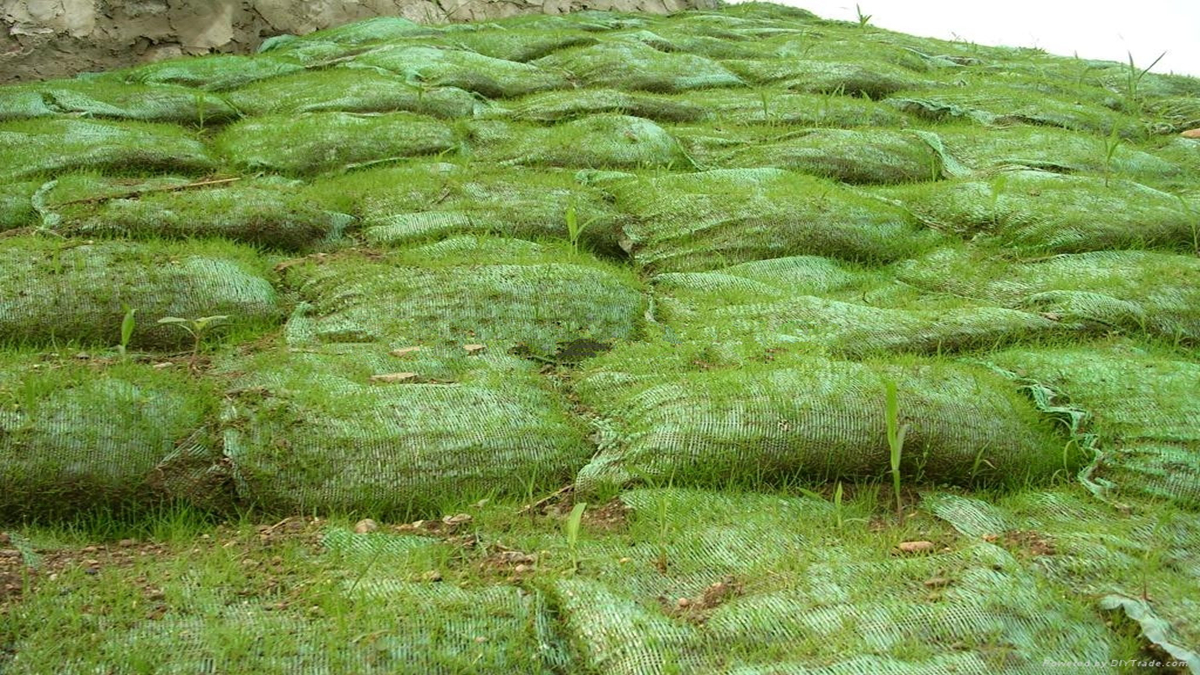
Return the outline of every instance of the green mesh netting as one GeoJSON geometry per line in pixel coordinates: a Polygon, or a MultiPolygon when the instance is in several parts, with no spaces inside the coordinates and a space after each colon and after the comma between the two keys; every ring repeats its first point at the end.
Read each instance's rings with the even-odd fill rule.
{"type": "Polygon", "coordinates": [[[832,129],[809,129],[779,134],[777,130],[766,134],[761,143],[740,143],[720,161],[721,165],[731,167],[772,167],[825,177],[849,183],[904,183],[939,180],[944,170],[935,136],[928,140],[917,134],[877,129],[854,130],[832,129]]]}
{"type": "Polygon", "coordinates": [[[1110,157],[1108,151],[1113,139],[1053,127],[1017,125],[984,130],[947,128],[937,130],[948,151],[968,167],[984,171],[1009,167],[1022,167],[1070,174],[1081,173],[1148,183],[1168,182],[1182,176],[1182,167],[1130,144],[1119,141],[1110,157]]]}
{"type": "Polygon", "coordinates": [[[991,301],[1006,306],[1038,310],[1057,320],[1088,322],[1099,328],[1163,335],[1173,340],[1195,341],[1200,335],[1200,261],[1194,257],[1141,251],[1106,251],[1052,256],[1038,260],[1012,263],[983,252],[943,248],[921,259],[897,265],[896,274],[901,281],[932,291],[991,301]]]}
{"type": "Polygon", "coordinates": [[[1048,350],[1003,352],[990,358],[995,364],[1050,387],[1068,398],[1072,405],[1090,414],[1088,428],[1100,436],[1101,447],[1107,451],[1095,474],[1115,485],[1117,494],[1145,494],[1154,498],[1174,500],[1193,509],[1200,506],[1200,403],[1192,396],[1200,379],[1200,368],[1195,363],[1152,355],[1131,345],[1117,345],[1104,349],[1071,347],[1048,350]]]}
{"type": "Polygon", "coordinates": [[[1008,84],[989,81],[973,83],[969,86],[937,91],[899,92],[886,102],[899,109],[931,121],[943,122],[967,120],[986,125],[1000,125],[1016,123],[1049,126],[1108,135],[1115,127],[1123,134],[1132,134],[1135,129],[1134,119],[1114,111],[1097,102],[1079,100],[1078,91],[1062,92],[1035,84],[1021,83],[1008,84]]]}
{"type": "Polygon", "coordinates": [[[860,98],[799,93],[773,87],[769,88],[725,89],[686,93],[677,98],[679,102],[699,107],[709,112],[714,120],[744,124],[793,124],[809,126],[849,127],[872,126],[904,126],[907,122],[907,116],[885,105],[860,98]]]}
{"type": "Polygon", "coordinates": [[[122,173],[157,171],[201,172],[214,167],[214,162],[204,145],[185,130],[175,126],[145,123],[141,124],[68,119],[40,119],[0,124],[0,178],[10,180],[28,176],[68,171],[74,169],[96,169],[122,173]]]}
{"type": "Polygon", "coordinates": [[[227,91],[255,82],[303,70],[303,66],[291,60],[269,56],[247,56],[227,54],[215,54],[197,58],[169,60],[143,65],[121,72],[125,79],[132,82],[177,84],[209,91],[227,91]]]}
{"type": "Polygon", "coordinates": [[[890,460],[885,417],[886,381],[896,383],[900,418],[909,425],[902,466],[905,473],[920,479],[966,483],[1013,483],[1046,478],[1078,461],[1064,456],[1064,440],[1055,436],[1031,403],[1021,397],[1007,381],[980,368],[933,362],[861,363],[782,355],[766,365],[747,362],[735,369],[704,361],[704,352],[685,344],[657,353],[640,347],[618,351],[592,361],[576,390],[612,431],[600,454],[577,475],[577,484],[584,489],[643,481],[683,484],[752,480],[778,481],[799,475],[822,480],[840,476],[884,476],[890,460]],[[686,361],[688,351],[701,363],[686,361]]]}
{"type": "Polygon", "coordinates": [[[528,62],[566,48],[595,45],[600,41],[591,34],[583,30],[565,29],[552,32],[540,30],[520,29],[482,30],[471,32],[458,32],[453,35],[453,43],[488,57],[517,62],[528,62]]]}
{"type": "Polygon", "coordinates": [[[550,89],[566,88],[569,84],[562,76],[531,65],[491,58],[470,51],[401,45],[374,50],[357,57],[353,62],[355,66],[379,68],[397,73],[420,85],[450,87],[471,91],[490,98],[514,97],[550,89]]]}
{"type": "Polygon", "coordinates": [[[919,217],[939,229],[967,236],[983,233],[995,237],[996,244],[1011,248],[1064,253],[1109,249],[1159,247],[1189,248],[1195,245],[1200,227],[1200,206],[1183,197],[1125,180],[1083,176],[1072,176],[1040,171],[1005,171],[985,180],[972,180],[943,185],[909,188],[900,196],[906,206],[919,217]]]}
{"type": "Polygon", "coordinates": [[[1151,502],[1130,513],[1123,513],[1073,492],[1027,492],[990,502],[962,496],[926,496],[927,507],[967,537],[999,537],[1031,560],[1031,568],[1040,576],[1085,597],[1098,598],[1101,609],[1121,612],[1140,624],[1147,638],[1159,648],[1157,653],[1174,659],[1194,672],[1200,668],[1200,654],[1195,651],[1200,634],[1194,619],[1196,610],[1194,595],[1187,590],[1194,587],[1200,531],[1194,517],[1167,510],[1151,502]]]}
{"type": "Polygon", "coordinates": [[[706,269],[756,259],[802,254],[826,255],[845,259],[878,261],[901,258],[916,251],[923,240],[901,209],[848,191],[833,183],[773,169],[735,169],[616,182],[607,187],[616,196],[618,205],[632,214],[637,221],[626,229],[635,262],[656,271],[688,271],[706,269]]]}
{"type": "Polygon", "coordinates": [[[604,199],[598,190],[583,185],[575,179],[574,172],[532,169],[513,166],[482,170],[476,167],[447,164],[418,164],[355,174],[346,181],[336,180],[316,187],[322,191],[338,191],[348,180],[361,187],[362,232],[368,242],[375,245],[397,245],[462,234],[491,233],[509,237],[569,239],[568,212],[574,212],[577,225],[584,227],[579,239],[583,247],[607,253],[617,253],[620,227],[628,218],[604,199]]]}
{"type": "Polygon", "coordinates": [[[467,91],[451,87],[432,87],[408,82],[394,75],[360,69],[331,68],[303,72],[256,83],[229,93],[228,100],[245,114],[258,115],[294,114],[331,111],[352,112],[383,112],[406,111],[446,118],[471,117],[480,102],[467,91]]]}
{"type": "Polygon", "coordinates": [[[688,674],[1058,672],[1061,664],[1124,658],[1176,658],[1197,673],[1198,413],[1200,142],[1178,136],[1197,121],[1198,80],[1019,49],[915,37],[751,2],[666,16],[595,11],[434,26],[387,17],[302,36],[270,37],[259,55],[174,60],[70,80],[0,88],[0,389],[0,520],[65,515],[83,530],[17,526],[0,533],[0,670],[7,672],[315,672],[688,674]],[[906,425],[898,501],[892,493],[886,406],[889,379],[898,387],[897,423],[906,425]],[[173,498],[246,519],[203,527],[162,503],[173,498]],[[339,521],[316,542],[284,537],[301,511],[339,521]],[[229,316],[199,341],[159,317],[229,316]],[[126,534],[160,540],[129,565],[107,563],[126,534]],[[92,526],[114,541],[62,567],[92,526]],[[380,519],[379,533],[351,534],[345,510],[380,519]],[[563,525],[574,501],[587,500],[579,538],[563,525]],[[128,523],[109,512],[132,506],[163,513],[128,523]],[[118,349],[126,307],[137,310],[130,345],[118,349]],[[636,482],[715,489],[625,489],[636,482]],[[401,527],[386,516],[433,518],[401,527]],[[927,540],[922,554],[897,546],[927,540]]]}
{"type": "Polygon", "coordinates": [[[178,326],[159,325],[156,320],[170,316],[190,319],[218,315],[228,316],[223,331],[263,327],[279,319],[275,291],[262,274],[263,264],[250,250],[223,243],[139,244],[115,242],[88,243],[54,238],[22,236],[0,240],[0,343],[40,345],[79,343],[110,347],[120,343],[122,322],[128,308],[136,310],[136,327],[129,345],[140,348],[175,349],[192,345],[192,338],[178,326]]]}
{"type": "Polygon", "coordinates": [[[295,117],[283,116],[266,116],[243,121],[223,131],[215,141],[215,147],[240,167],[251,170],[270,170],[295,174],[307,174],[448,151],[457,146],[454,132],[442,122],[430,117],[406,112],[373,115],[336,112],[320,112],[295,117]]]}
{"type": "Polygon", "coordinates": [[[540,122],[557,122],[583,116],[607,113],[619,113],[662,122],[684,122],[697,120],[705,115],[705,110],[698,104],[650,94],[630,93],[612,89],[594,89],[588,90],[553,91],[531,95],[508,104],[499,114],[521,120],[540,122]]]}
{"type": "Polygon", "coordinates": [[[526,128],[514,125],[477,127],[474,137],[481,146],[479,153],[482,158],[495,160],[507,165],[553,166],[579,168],[636,168],[690,166],[687,157],[671,134],[650,120],[624,115],[592,115],[546,128],[526,128]]]}
{"type": "Polygon", "coordinates": [[[628,675],[670,672],[738,674],[809,673],[843,674],[1038,671],[1048,659],[1070,661],[1109,653],[1113,645],[1100,618],[1090,615],[1082,601],[1048,585],[1005,547],[983,541],[933,535],[948,544],[935,555],[903,558],[888,554],[890,545],[858,523],[838,524],[834,506],[814,499],[696,490],[632,490],[621,497],[633,510],[633,546],[606,538],[585,543],[585,562],[592,575],[552,582],[547,594],[557,602],[565,631],[577,641],[583,665],[597,672],[628,675]],[[691,599],[686,608],[677,605],[678,598],[691,599]],[[886,583],[886,594],[873,590],[886,583]]]}
{"type": "Polygon", "coordinates": [[[834,284],[820,283],[825,259],[802,257],[774,259],[761,275],[745,276],[747,264],[716,272],[662,274],[654,278],[657,317],[681,339],[709,345],[748,339],[765,348],[812,346],[839,356],[860,357],[879,352],[906,352],[945,354],[975,348],[987,348],[1010,342],[1083,330],[1084,326],[1056,320],[1032,312],[962,303],[939,307],[888,307],[869,301],[848,302],[810,294],[830,290],[834,284]],[[809,288],[796,286],[808,282],[809,288]]]}
{"type": "Polygon", "coordinates": [[[323,241],[334,241],[352,218],[347,215],[329,211],[303,194],[300,187],[280,179],[193,181],[185,179],[160,179],[137,184],[88,176],[64,178],[41,188],[39,205],[42,225],[60,233],[82,237],[149,239],[153,238],[176,239],[217,236],[234,241],[287,250],[305,249],[323,241]]]}
{"type": "Polygon", "coordinates": [[[868,98],[881,98],[893,93],[920,86],[922,82],[903,69],[889,64],[873,63],[834,62],[800,58],[781,60],[734,60],[727,63],[732,70],[748,80],[762,84],[770,83],[795,91],[813,93],[835,93],[868,98]]]}
{"type": "Polygon", "coordinates": [[[180,368],[163,370],[136,363],[103,363],[45,358],[29,353],[5,353],[0,362],[0,518],[10,521],[32,518],[51,518],[107,509],[119,512],[167,500],[211,495],[213,486],[220,484],[217,457],[205,427],[219,400],[210,387],[191,380],[180,368]]]}
{"type": "Polygon", "coordinates": [[[60,80],[20,85],[0,90],[0,120],[55,116],[75,116],[195,124],[220,124],[236,117],[239,111],[218,96],[185,87],[162,84],[156,85],[138,85],[107,78],[60,80]]]}
{"type": "Polygon", "coordinates": [[[288,326],[293,335],[322,342],[380,342],[400,347],[416,344],[483,344],[499,352],[516,346],[546,357],[557,352],[562,344],[585,339],[605,343],[635,337],[644,299],[632,274],[559,245],[542,245],[517,240],[459,237],[440,242],[376,256],[348,253],[310,259],[285,269],[285,281],[312,307],[308,316],[295,316],[288,326]]]}
{"type": "Polygon", "coordinates": [[[590,87],[601,87],[666,93],[718,87],[743,86],[743,81],[718,62],[698,56],[678,53],[664,53],[638,42],[610,42],[588,47],[571,49],[554,53],[533,63],[551,72],[563,71],[590,87]]]}
{"type": "Polygon", "coordinates": [[[586,460],[589,450],[555,396],[537,382],[533,366],[514,357],[419,351],[400,357],[389,356],[386,346],[268,353],[249,359],[229,359],[217,367],[238,374],[233,380],[223,416],[224,451],[232,463],[241,498],[271,512],[360,511],[373,514],[423,512],[445,500],[471,495],[517,494],[558,484],[586,460]],[[402,371],[412,377],[387,379],[402,371]]]}

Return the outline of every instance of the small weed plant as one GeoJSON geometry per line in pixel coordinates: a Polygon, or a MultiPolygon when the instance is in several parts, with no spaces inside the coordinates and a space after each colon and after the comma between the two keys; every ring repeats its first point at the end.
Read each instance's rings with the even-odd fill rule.
{"type": "Polygon", "coordinates": [[[908,425],[899,423],[899,408],[896,382],[888,379],[885,383],[886,393],[886,403],[885,407],[887,430],[887,437],[890,453],[890,465],[896,504],[897,517],[902,517],[903,511],[901,492],[901,483],[900,466],[902,458],[904,441],[908,425]]]}
{"type": "Polygon", "coordinates": [[[215,327],[228,319],[228,315],[215,315],[190,319],[175,317],[166,317],[159,319],[158,323],[164,325],[176,325],[188,332],[193,337],[193,345],[190,360],[190,366],[195,369],[204,337],[215,327]]]}
{"type": "Polygon", "coordinates": [[[578,544],[582,518],[587,506],[587,502],[581,502],[574,505],[572,510],[568,516],[564,526],[566,539],[570,557],[572,574],[577,573],[579,569],[578,544]]]}

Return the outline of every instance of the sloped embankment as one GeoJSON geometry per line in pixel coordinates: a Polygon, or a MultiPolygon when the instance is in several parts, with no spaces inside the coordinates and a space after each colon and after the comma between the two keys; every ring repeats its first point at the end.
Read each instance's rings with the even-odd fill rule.
{"type": "MultiPolygon", "coordinates": [[[[0,669],[35,673],[59,645],[76,671],[138,670],[148,654],[175,671],[735,673],[1040,672],[1055,663],[1172,656],[1197,670],[1200,468],[1200,143],[1178,133],[1200,123],[1200,82],[1114,64],[903,36],[765,4],[664,16],[595,12],[433,28],[385,18],[270,42],[255,56],[177,60],[77,78],[0,88],[0,519],[110,524],[183,505],[207,513],[268,519],[252,540],[176,550],[109,573],[82,571],[4,591],[28,593],[0,634],[0,669]],[[276,529],[313,514],[334,519],[308,547],[272,549],[276,529]],[[587,501],[581,536],[557,532],[573,504],[587,501]],[[418,522],[345,528],[349,516],[418,522]]],[[[2,539],[24,570],[62,559],[37,525],[2,539]]]]}

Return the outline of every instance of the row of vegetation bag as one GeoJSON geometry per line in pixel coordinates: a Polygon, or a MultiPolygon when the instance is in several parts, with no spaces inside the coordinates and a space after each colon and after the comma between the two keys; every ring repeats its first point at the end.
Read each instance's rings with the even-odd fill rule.
{"type": "Polygon", "coordinates": [[[887,434],[890,413],[895,424],[907,425],[899,469],[911,479],[964,484],[1021,484],[1045,480],[1061,472],[1072,473],[1085,453],[1064,448],[1068,440],[1056,434],[1051,423],[1010,381],[983,368],[952,363],[905,360],[854,362],[776,353],[763,364],[762,357],[744,353],[740,362],[699,344],[632,345],[590,361],[576,388],[582,400],[593,411],[602,434],[600,452],[576,477],[582,489],[606,489],[634,483],[727,485],[829,480],[850,476],[880,478],[888,475],[892,451],[887,434]],[[888,413],[889,389],[895,387],[897,409],[888,413]]]}
{"type": "Polygon", "coordinates": [[[181,501],[203,508],[259,507],[272,513],[347,512],[425,515],[436,512],[443,501],[545,490],[566,481],[591,454],[578,424],[571,420],[558,396],[537,378],[536,365],[512,356],[469,356],[460,350],[393,356],[381,347],[350,346],[298,352],[274,347],[252,358],[233,354],[218,357],[210,374],[191,373],[186,360],[161,366],[117,359],[38,358],[15,351],[0,366],[0,517],[3,521],[144,509],[166,502],[181,501]]]}

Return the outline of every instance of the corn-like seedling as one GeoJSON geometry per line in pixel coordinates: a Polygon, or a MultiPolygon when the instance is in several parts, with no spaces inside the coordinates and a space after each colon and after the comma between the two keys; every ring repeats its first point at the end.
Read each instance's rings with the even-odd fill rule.
{"type": "Polygon", "coordinates": [[[901,492],[901,486],[900,465],[902,457],[904,440],[908,425],[899,423],[899,415],[897,389],[896,383],[891,380],[885,380],[887,437],[890,451],[890,462],[897,513],[898,518],[903,515],[901,492]]]}
{"type": "Polygon", "coordinates": [[[1112,130],[1105,142],[1105,158],[1104,162],[1105,182],[1105,186],[1108,187],[1112,173],[1112,163],[1115,155],[1121,144],[1121,139],[1118,134],[1118,130],[1115,124],[1112,130]]]}
{"type": "Polygon", "coordinates": [[[573,253],[578,254],[580,238],[587,228],[594,222],[595,218],[589,219],[588,221],[580,222],[575,203],[571,203],[567,208],[565,216],[569,240],[573,253]]]}
{"type": "Polygon", "coordinates": [[[873,15],[864,14],[860,6],[857,4],[855,5],[859,27],[865,29],[868,25],[873,15]]]}
{"type": "Polygon", "coordinates": [[[565,533],[570,556],[572,573],[577,572],[579,567],[578,560],[578,552],[577,547],[581,524],[583,514],[587,506],[587,502],[580,502],[574,506],[565,523],[565,533]]]}
{"type": "Polygon", "coordinates": [[[121,336],[120,343],[117,348],[122,359],[126,358],[128,345],[131,340],[135,327],[135,319],[136,309],[125,306],[125,312],[121,327],[121,336]]]}

